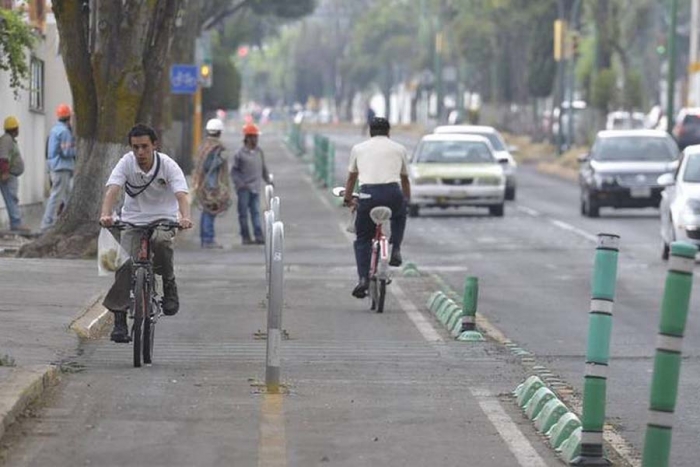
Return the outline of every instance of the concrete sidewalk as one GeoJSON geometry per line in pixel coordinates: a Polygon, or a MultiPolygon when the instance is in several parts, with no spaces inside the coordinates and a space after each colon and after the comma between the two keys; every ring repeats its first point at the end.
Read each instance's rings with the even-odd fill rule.
{"type": "MultiPolygon", "coordinates": [[[[258,329],[265,331],[265,289],[262,247],[241,245],[237,234],[235,207],[217,221],[217,238],[225,250],[200,250],[197,229],[178,236],[176,270],[184,312],[158,330],[156,364],[142,372],[129,367],[128,348],[110,343],[104,338],[85,343],[84,339],[100,336],[99,329],[109,317],[99,305],[99,295],[112,284],[109,278],[97,278],[95,261],[0,259],[0,320],[0,353],[16,366],[0,366],[0,437],[11,421],[61,375],[61,369],[79,360],[87,370],[73,379],[92,378],[89,385],[77,382],[70,389],[99,393],[120,386],[113,381],[157,375],[168,381],[177,374],[178,389],[190,381],[198,392],[203,380],[193,372],[202,367],[217,384],[204,384],[208,396],[191,399],[202,406],[197,419],[204,421],[230,406],[241,410],[221,428],[251,442],[236,444],[236,458],[208,462],[200,458],[196,465],[245,465],[394,465],[555,466],[561,463],[508,395],[527,375],[518,357],[496,341],[468,343],[454,341],[429,312],[425,303],[443,285],[430,274],[404,278],[398,270],[389,292],[385,315],[371,313],[365,303],[349,296],[355,279],[351,239],[343,230],[347,212],[336,207],[328,193],[313,187],[305,165],[283,148],[281,139],[267,133],[262,143],[275,178],[285,229],[285,307],[282,325],[292,337],[282,345],[282,378],[291,393],[282,400],[255,397],[250,391],[250,371],[264,379],[264,342],[252,340],[258,329]]],[[[45,440],[47,453],[36,455],[34,466],[51,459],[52,465],[77,465],[89,458],[99,466],[102,452],[81,453],[80,449],[97,449],[100,429],[67,447],[62,439],[45,440]]],[[[194,449],[175,438],[161,439],[156,430],[145,430],[160,441],[139,464],[182,465],[194,449]]],[[[160,407],[187,406],[191,393],[161,392],[160,407]]],[[[195,445],[214,442],[201,435],[189,440],[195,445]]],[[[124,451],[120,465],[135,465],[124,451]]],[[[410,235],[403,255],[410,260],[410,235]]],[[[121,404],[134,405],[138,400],[132,397],[121,404]]],[[[184,421],[167,419],[175,426],[184,421]]],[[[108,418],[109,407],[100,416],[108,418]]]]}

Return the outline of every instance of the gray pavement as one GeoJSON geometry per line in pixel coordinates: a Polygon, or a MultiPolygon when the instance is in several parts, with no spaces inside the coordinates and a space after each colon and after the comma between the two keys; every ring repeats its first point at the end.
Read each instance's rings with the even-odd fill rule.
{"type": "MultiPolygon", "coordinates": [[[[179,235],[176,260],[182,312],[158,322],[154,365],[138,369],[131,367],[131,348],[102,339],[80,340],[67,328],[83,310],[90,309],[96,296],[110,285],[96,274],[94,261],[0,259],[0,278],[3,301],[0,353],[12,354],[17,366],[0,371],[0,379],[34,365],[59,364],[77,371],[61,374],[61,384],[36,417],[14,424],[3,438],[5,466],[143,465],[388,466],[460,465],[481,466],[556,466],[561,462],[508,395],[527,375],[519,360],[497,342],[465,343],[452,341],[425,309],[426,298],[440,286],[428,276],[395,278],[382,316],[369,311],[367,303],[349,296],[355,280],[351,242],[343,230],[346,213],[310,183],[305,165],[282,148],[281,141],[270,133],[263,140],[285,224],[285,287],[283,325],[291,338],[282,342],[282,379],[289,392],[283,396],[265,394],[261,384],[265,370],[265,342],[256,338],[257,331],[265,329],[266,295],[262,246],[241,246],[233,210],[217,220],[218,241],[227,247],[222,251],[200,250],[197,230],[179,235]]],[[[0,381],[0,402],[8,390],[0,381]]]]}

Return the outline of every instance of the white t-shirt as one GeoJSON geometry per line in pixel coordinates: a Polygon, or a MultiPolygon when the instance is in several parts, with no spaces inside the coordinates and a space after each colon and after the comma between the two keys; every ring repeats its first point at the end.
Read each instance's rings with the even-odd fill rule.
{"type": "MultiPolygon", "coordinates": [[[[142,192],[135,197],[125,194],[124,204],[121,211],[121,219],[126,222],[137,223],[149,223],[161,219],[177,220],[179,207],[175,193],[182,192],[188,193],[188,187],[184,174],[179,166],[175,161],[165,154],[158,152],[156,157],[160,157],[160,165],[158,173],[152,183],[142,192]]],[[[153,176],[158,165],[157,160],[154,159],[153,168],[147,173],[142,171],[133,152],[129,152],[122,157],[114,168],[108,180],[106,185],[117,185],[122,187],[128,182],[134,192],[140,191],[139,187],[147,184],[153,176]]]]}
{"type": "Polygon", "coordinates": [[[401,175],[407,175],[407,151],[405,147],[384,136],[375,136],[366,141],[354,146],[351,151],[349,167],[349,172],[359,172],[358,180],[360,185],[369,184],[399,183],[401,175]]]}

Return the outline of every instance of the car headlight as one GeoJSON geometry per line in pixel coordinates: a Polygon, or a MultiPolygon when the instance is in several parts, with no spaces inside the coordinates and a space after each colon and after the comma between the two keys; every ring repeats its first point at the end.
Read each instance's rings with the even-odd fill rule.
{"type": "Polygon", "coordinates": [[[475,185],[486,186],[497,186],[503,184],[504,182],[502,177],[479,177],[474,180],[475,185]]]}
{"type": "Polygon", "coordinates": [[[438,184],[438,180],[437,178],[429,177],[423,177],[421,178],[414,178],[412,181],[413,184],[418,185],[438,184]]]}
{"type": "Polygon", "coordinates": [[[615,176],[611,175],[603,174],[595,174],[594,177],[595,185],[600,188],[605,186],[614,185],[616,184],[616,180],[615,176]]]}
{"type": "Polygon", "coordinates": [[[696,226],[700,224],[700,200],[688,200],[683,208],[681,215],[682,219],[682,226],[679,226],[682,228],[686,226],[696,226]]]}

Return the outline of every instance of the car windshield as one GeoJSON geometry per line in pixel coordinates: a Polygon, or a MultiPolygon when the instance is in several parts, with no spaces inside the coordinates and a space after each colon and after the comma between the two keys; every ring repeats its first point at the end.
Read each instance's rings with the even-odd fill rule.
{"type": "Polygon", "coordinates": [[[662,162],[675,160],[677,156],[673,141],[666,137],[648,136],[620,136],[618,137],[600,138],[596,143],[592,151],[593,159],[599,161],[655,161],[662,162]]]}
{"type": "Polygon", "coordinates": [[[485,133],[472,132],[464,134],[470,134],[475,135],[482,136],[488,139],[491,144],[496,151],[502,151],[506,150],[504,144],[496,133],[485,133]]]}
{"type": "Polygon", "coordinates": [[[496,162],[489,148],[485,143],[472,141],[424,141],[421,145],[416,155],[415,162],[422,163],[492,163],[496,162]]]}
{"type": "Polygon", "coordinates": [[[685,155],[687,159],[683,176],[683,181],[691,183],[700,183],[700,154],[694,154],[690,155],[685,155]]]}

